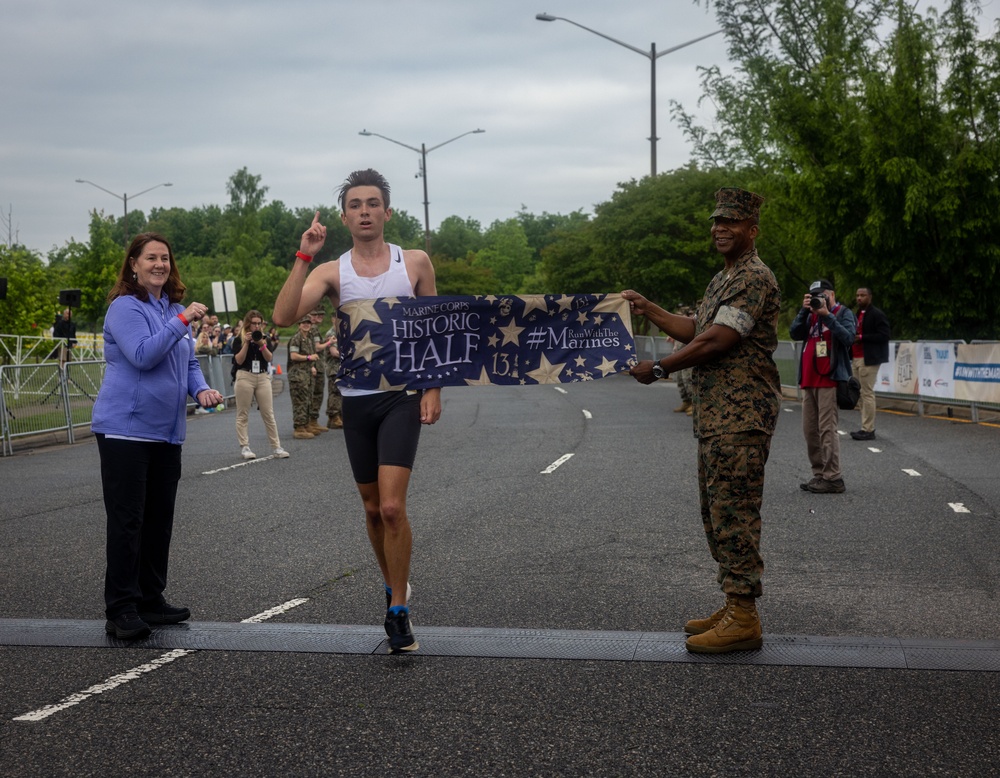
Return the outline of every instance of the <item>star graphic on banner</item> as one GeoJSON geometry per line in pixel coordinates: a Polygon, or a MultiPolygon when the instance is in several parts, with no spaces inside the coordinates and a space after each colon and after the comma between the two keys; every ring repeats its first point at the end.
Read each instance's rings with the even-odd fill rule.
{"type": "Polygon", "coordinates": [[[522,315],[526,317],[530,312],[537,309],[547,314],[548,310],[544,295],[522,295],[518,297],[524,302],[524,309],[522,315]]]}
{"type": "Polygon", "coordinates": [[[489,322],[491,325],[495,325],[497,321],[497,318],[495,317],[491,317],[489,322]]]}
{"type": "Polygon", "coordinates": [[[399,299],[395,297],[390,297],[382,299],[383,301],[391,311],[395,304],[400,304],[399,299]]]}
{"type": "Polygon", "coordinates": [[[509,324],[505,327],[498,328],[504,336],[502,346],[511,343],[520,347],[519,338],[520,333],[524,331],[525,327],[519,327],[514,323],[514,319],[512,318],[509,324]]]}
{"type": "Polygon", "coordinates": [[[587,314],[581,310],[577,318],[578,324],[582,326],[586,325],[587,321],[587,314]]]}
{"type": "Polygon", "coordinates": [[[488,295],[483,298],[487,303],[492,304],[496,302],[498,298],[496,296],[492,295],[488,295]]]}
{"type": "Polygon", "coordinates": [[[594,323],[596,326],[600,326],[603,322],[603,318],[600,316],[595,316],[594,319],[594,323]]]}
{"type": "Polygon", "coordinates": [[[601,371],[603,377],[616,372],[616,361],[609,361],[607,357],[603,357],[602,363],[598,365],[596,369],[601,371]]]}
{"type": "Polygon", "coordinates": [[[406,389],[406,384],[394,385],[390,384],[384,375],[380,375],[379,391],[400,391],[406,389]]]}
{"type": "Polygon", "coordinates": [[[622,306],[627,306],[628,302],[619,295],[605,295],[604,299],[596,303],[592,309],[595,313],[619,313],[626,309],[622,306]]]}
{"type": "Polygon", "coordinates": [[[470,386],[486,386],[493,385],[488,375],[485,367],[484,366],[478,379],[465,379],[466,384],[470,386]]]}
{"type": "Polygon", "coordinates": [[[559,376],[566,363],[552,365],[544,354],[541,354],[540,367],[525,374],[533,379],[539,384],[553,384],[560,383],[559,376]]]}
{"type": "Polygon", "coordinates": [[[495,335],[488,336],[488,342],[491,348],[495,348],[499,340],[499,337],[495,335]]]}
{"type": "Polygon", "coordinates": [[[375,300],[369,300],[352,301],[344,304],[340,307],[347,315],[350,321],[350,333],[352,336],[357,327],[364,321],[370,321],[380,325],[383,322],[375,310],[375,300]]]}
{"type": "Polygon", "coordinates": [[[586,362],[585,358],[581,356],[577,356],[575,359],[576,365],[578,367],[584,367],[586,362]]]}
{"type": "Polygon", "coordinates": [[[379,344],[372,342],[370,333],[366,332],[361,340],[351,341],[354,345],[354,358],[363,358],[366,362],[370,362],[374,354],[382,348],[379,344]]]}
{"type": "Polygon", "coordinates": [[[558,311],[561,312],[571,310],[575,297],[572,295],[562,295],[554,301],[558,306],[558,311]]]}

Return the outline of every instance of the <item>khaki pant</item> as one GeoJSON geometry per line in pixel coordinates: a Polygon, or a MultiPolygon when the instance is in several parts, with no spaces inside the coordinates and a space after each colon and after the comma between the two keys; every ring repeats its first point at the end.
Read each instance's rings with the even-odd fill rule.
{"type": "Polygon", "coordinates": [[[249,445],[248,428],[248,418],[252,401],[256,398],[258,406],[272,450],[281,446],[273,410],[273,398],[270,374],[266,372],[255,374],[245,370],[236,370],[235,392],[237,409],[236,428],[238,442],[241,447],[249,445]]]}
{"type": "Polygon", "coordinates": [[[879,370],[879,365],[865,365],[863,358],[856,358],[852,360],[853,375],[859,380],[861,387],[860,402],[862,425],[862,430],[866,432],[873,432],[875,428],[876,405],[874,388],[879,370]]]}
{"type": "Polygon", "coordinates": [[[836,400],[836,386],[827,388],[802,388],[802,415],[803,431],[813,475],[831,481],[841,478],[839,458],[840,451],[838,430],[839,412],[836,400]]]}

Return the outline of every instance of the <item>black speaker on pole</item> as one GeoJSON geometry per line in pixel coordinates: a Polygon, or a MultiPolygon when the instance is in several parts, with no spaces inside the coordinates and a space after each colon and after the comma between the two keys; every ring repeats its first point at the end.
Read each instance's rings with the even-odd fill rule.
{"type": "Polygon", "coordinates": [[[0,300],[6,299],[7,289],[7,277],[0,277],[0,300]]]}
{"type": "Polygon", "coordinates": [[[59,294],[59,301],[60,305],[65,305],[69,307],[79,307],[81,303],[81,290],[77,289],[70,289],[68,290],[61,290],[59,294]]]}

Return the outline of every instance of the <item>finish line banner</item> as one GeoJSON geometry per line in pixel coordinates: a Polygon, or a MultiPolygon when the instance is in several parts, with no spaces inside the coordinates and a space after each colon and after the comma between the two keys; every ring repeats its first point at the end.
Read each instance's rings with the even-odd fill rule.
{"type": "Polygon", "coordinates": [[[338,310],[338,336],[342,362],[337,384],[349,389],[394,390],[458,386],[554,384],[587,381],[628,370],[637,361],[627,300],[616,295],[563,295],[449,296],[360,300],[344,304],[338,310]]]}

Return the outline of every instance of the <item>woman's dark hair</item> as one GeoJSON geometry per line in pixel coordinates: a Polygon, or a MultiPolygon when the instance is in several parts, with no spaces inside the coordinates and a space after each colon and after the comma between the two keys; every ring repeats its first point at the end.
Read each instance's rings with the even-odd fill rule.
{"type": "Polygon", "coordinates": [[[179,302],[184,298],[186,287],[181,281],[171,245],[165,237],[157,233],[147,232],[135,236],[130,243],[116,281],[106,298],[109,303],[118,297],[129,295],[136,297],[145,302],[149,299],[148,291],[137,281],[132,264],[142,253],[149,242],[161,242],[167,247],[170,263],[168,278],[163,290],[171,304],[179,302]]]}

